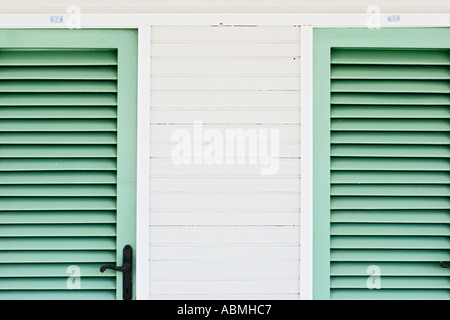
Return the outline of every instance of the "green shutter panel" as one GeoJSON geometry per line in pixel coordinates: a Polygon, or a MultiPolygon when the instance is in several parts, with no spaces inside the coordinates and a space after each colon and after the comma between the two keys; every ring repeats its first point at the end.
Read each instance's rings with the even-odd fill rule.
{"type": "Polygon", "coordinates": [[[450,261],[450,32],[450,28],[384,28],[377,30],[362,28],[318,29],[314,31],[314,233],[314,254],[313,294],[316,299],[450,299],[450,269],[440,267],[440,261],[450,261]]]}
{"type": "MultiPolygon", "coordinates": [[[[99,267],[105,264],[121,264],[117,254],[123,250],[118,247],[118,214],[117,210],[118,176],[118,48],[66,48],[57,49],[44,47],[42,48],[0,48],[0,299],[116,299],[120,284],[119,275],[110,270],[100,274],[99,267]],[[72,288],[69,283],[76,284],[69,276],[80,276],[80,287],[72,288]],[[77,266],[81,274],[74,274],[70,266],[77,266]]],[[[56,39],[63,32],[73,35],[70,31],[63,30],[56,34],[56,39]]]]}
{"type": "Polygon", "coordinates": [[[439,267],[439,261],[450,261],[450,147],[450,72],[450,52],[446,50],[341,49],[331,50],[331,179],[330,183],[331,193],[331,275],[331,299],[389,298],[400,299],[450,299],[450,271],[439,267]],[[377,265],[381,273],[381,289],[368,290],[367,283],[370,274],[367,270],[369,265],[377,265]]]}

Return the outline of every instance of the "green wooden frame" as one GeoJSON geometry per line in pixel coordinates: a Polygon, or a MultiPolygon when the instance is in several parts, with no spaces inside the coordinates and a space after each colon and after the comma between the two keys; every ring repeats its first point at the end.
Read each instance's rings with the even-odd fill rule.
{"type": "MultiPolygon", "coordinates": [[[[122,261],[123,247],[128,244],[132,246],[133,250],[133,283],[136,284],[136,201],[137,161],[137,94],[138,64],[137,60],[138,50],[137,31],[129,30],[115,31],[117,38],[118,60],[118,117],[117,164],[117,261],[122,261]]],[[[122,299],[122,272],[117,275],[117,300],[122,299]]],[[[134,284],[133,289],[133,296],[135,299],[136,293],[136,287],[134,284]]]]}
{"type": "Polygon", "coordinates": [[[379,29],[349,28],[347,29],[315,29],[313,36],[313,51],[314,55],[313,70],[313,157],[314,161],[313,174],[313,299],[330,300],[330,167],[330,90],[331,48],[347,48],[432,48],[436,49],[445,48],[450,48],[450,28],[389,28],[379,29]]]}
{"type": "MultiPolygon", "coordinates": [[[[122,248],[129,243],[136,253],[136,205],[137,129],[137,67],[138,37],[137,30],[95,29],[72,30],[66,29],[2,29],[0,33],[0,47],[5,48],[84,48],[107,49],[117,49],[118,55],[118,97],[117,175],[117,250],[116,257],[119,264],[122,260],[122,248]]],[[[122,273],[117,272],[116,299],[122,299],[122,273]]],[[[133,283],[136,284],[136,258],[134,253],[133,283]]],[[[135,288],[132,296],[135,297],[135,288]]]]}

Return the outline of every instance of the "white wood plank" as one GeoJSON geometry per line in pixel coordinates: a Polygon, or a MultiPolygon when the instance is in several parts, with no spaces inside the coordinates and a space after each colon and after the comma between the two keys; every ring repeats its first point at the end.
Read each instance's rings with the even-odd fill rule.
{"type": "MultiPolygon", "coordinates": [[[[231,77],[247,76],[269,76],[269,80],[273,77],[299,76],[301,60],[297,57],[247,58],[223,57],[206,57],[198,58],[192,57],[188,58],[184,57],[154,57],[151,62],[152,70],[152,77],[159,77],[151,80],[162,80],[161,76],[176,76],[176,75],[204,77],[217,76],[219,75],[225,79],[222,80],[227,80],[231,77]]],[[[231,85],[231,83],[226,84],[231,85]]]]}
{"type": "Polygon", "coordinates": [[[162,43],[157,42],[152,44],[152,57],[281,57],[300,57],[300,43],[281,42],[275,42],[269,43],[261,42],[219,43],[215,42],[181,43],[178,42],[162,43]]]}
{"type": "Polygon", "coordinates": [[[298,34],[299,30],[299,27],[284,26],[248,26],[242,27],[236,26],[232,27],[222,26],[213,27],[205,26],[154,26],[152,29],[152,40],[155,41],[216,41],[218,40],[223,41],[291,41],[299,42],[298,34]]]}
{"type": "MultiPolygon", "coordinates": [[[[250,111],[255,113],[260,112],[265,112],[270,111],[275,113],[281,111],[297,111],[298,113],[299,107],[297,106],[289,106],[277,107],[275,110],[273,106],[255,106],[228,106],[200,105],[194,107],[166,106],[161,108],[157,107],[151,108],[151,112],[158,111],[201,111],[205,112],[212,111],[250,111]]],[[[249,124],[237,122],[241,126],[247,125],[251,125],[251,123],[249,124]]],[[[277,125],[273,124],[269,123],[269,125],[277,125]]],[[[226,125],[232,125],[231,123],[226,125]]]]}
{"type": "Polygon", "coordinates": [[[152,210],[160,211],[161,210],[212,210],[216,209],[227,210],[270,210],[289,211],[294,210],[300,206],[300,196],[288,194],[266,194],[262,195],[254,194],[236,194],[177,194],[176,196],[168,194],[150,194],[150,202],[152,206],[152,210]]]}
{"type": "Polygon", "coordinates": [[[150,245],[181,245],[185,246],[190,245],[202,245],[206,244],[211,245],[270,245],[299,245],[299,227],[217,227],[206,226],[186,227],[176,227],[168,226],[166,227],[150,227],[150,245]]]}
{"type": "MultiPolygon", "coordinates": [[[[155,158],[170,158],[174,149],[179,145],[179,142],[174,142],[170,143],[150,143],[150,157],[155,158]]],[[[276,151],[277,149],[277,156],[282,157],[300,157],[300,145],[297,143],[282,142],[278,143],[276,141],[272,142],[269,139],[269,143],[277,144],[276,151]]],[[[214,144],[215,148],[219,148],[225,152],[223,156],[217,158],[217,162],[222,161],[226,156],[228,148],[233,148],[237,151],[239,147],[246,152],[244,159],[248,164],[250,157],[250,147],[249,143],[236,145],[231,143],[225,144],[214,144]]],[[[201,150],[205,150],[208,145],[206,142],[201,144],[190,144],[190,148],[193,150],[196,148],[201,148],[201,150]]],[[[259,149],[258,148],[258,142],[255,142],[256,147],[254,152],[256,152],[258,162],[258,157],[257,153],[259,149]]],[[[252,155],[251,158],[256,159],[252,155]]]]}
{"type": "MultiPolygon", "coordinates": [[[[271,164],[262,164],[259,162],[256,164],[249,164],[249,162],[242,164],[231,164],[227,165],[221,164],[176,164],[171,161],[171,159],[150,159],[150,174],[151,178],[164,177],[190,178],[195,177],[220,177],[224,179],[233,179],[238,177],[243,178],[249,178],[264,179],[269,178],[273,179],[291,177],[300,177],[300,167],[301,163],[300,159],[278,159],[278,170],[276,174],[268,176],[261,176],[261,168],[266,168],[271,164]]],[[[276,166],[275,159],[273,165],[276,166]]]]}
{"type": "Polygon", "coordinates": [[[165,281],[150,281],[151,293],[156,295],[161,294],[214,294],[218,292],[222,294],[238,294],[242,295],[265,294],[296,294],[298,291],[298,280],[259,280],[235,281],[231,280],[213,281],[165,281]]]}
{"type": "MultiPolygon", "coordinates": [[[[225,138],[227,131],[235,131],[240,130],[246,132],[269,132],[272,130],[277,130],[279,134],[279,142],[295,142],[300,143],[301,125],[270,125],[266,124],[256,125],[213,125],[201,124],[202,134],[211,129],[220,132],[225,138]]],[[[193,136],[195,128],[199,128],[193,124],[188,125],[184,124],[155,124],[150,126],[150,143],[167,142],[173,141],[172,136],[175,130],[179,131],[182,130],[189,132],[193,136]]]]}
{"type": "MultiPolygon", "coordinates": [[[[191,226],[195,225],[200,226],[259,226],[299,226],[300,213],[297,211],[275,211],[271,212],[261,211],[252,211],[254,212],[239,211],[225,212],[218,210],[205,211],[207,212],[191,211],[152,211],[150,214],[150,226],[169,226],[167,225],[191,226]]],[[[292,257],[289,254],[288,258],[292,257]]]]}
{"type": "Polygon", "coordinates": [[[259,261],[256,263],[253,261],[226,261],[222,262],[214,261],[182,261],[178,262],[170,261],[152,261],[150,268],[150,279],[155,280],[245,280],[280,279],[291,280],[299,278],[299,274],[298,261],[293,260],[291,261],[259,261]]]}
{"type": "Polygon", "coordinates": [[[292,76],[278,75],[263,75],[259,76],[253,75],[243,76],[228,75],[191,75],[162,76],[154,74],[151,80],[152,90],[185,90],[208,91],[214,90],[219,91],[231,90],[242,91],[248,90],[283,91],[298,91],[300,86],[300,76],[293,74],[292,76]]]}
{"type": "Polygon", "coordinates": [[[154,246],[150,246],[150,260],[155,261],[234,261],[239,260],[246,261],[251,260],[260,261],[285,260],[288,258],[292,260],[296,260],[300,259],[298,247],[294,246],[269,246],[253,247],[249,246],[231,247],[226,246],[220,247],[204,247],[154,246]]]}
{"type": "Polygon", "coordinates": [[[190,91],[192,92],[154,92],[151,97],[151,103],[152,109],[171,108],[189,108],[193,111],[197,107],[223,108],[232,107],[272,107],[274,111],[284,107],[298,108],[299,104],[299,93],[290,91],[282,92],[230,92],[226,93],[202,92],[190,91]]]}
{"type": "Polygon", "coordinates": [[[238,179],[240,178],[231,179],[213,178],[207,179],[203,178],[181,179],[174,177],[169,178],[152,178],[150,186],[150,193],[209,193],[229,193],[233,192],[238,193],[272,193],[274,194],[283,193],[300,194],[300,179],[296,178],[273,179],[269,178],[250,179],[238,179]]]}
{"type": "MultiPolygon", "coordinates": [[[[190,106],[187,108],[183,108],[179,107],[177,111],[167,111],[154,108],[152,112],[151,123],[154,124],[173,124],[188,124],[197,122],[201,122],[205,124],[268,124],[282,124],[295,125],[300,123],[300,112],[295,110],[282,110],[282,109],[274,111],[235,111],[237,110],[230,111],[212,110],[209,111],[187,110],[195,107],[190,106]]],[[[225,106],[220,107],[225,109],[225,106]]]]}
{"type": "Polygon", "coordinates": [[[197,294],[193,295],[194,294],[181,295],[177,294],[157,295],[150,294],[149,299],[152,300],[200,300],[248,300],[246,301],[255,300],[268,300],[266,301],[275,300],[299,300],[299,294],[292,294],[288,295],[280,294],[276,295],[272,294],[248,295],[236,294],[232,295],[212,294],[205,294],[201,295],[197,294]]]}

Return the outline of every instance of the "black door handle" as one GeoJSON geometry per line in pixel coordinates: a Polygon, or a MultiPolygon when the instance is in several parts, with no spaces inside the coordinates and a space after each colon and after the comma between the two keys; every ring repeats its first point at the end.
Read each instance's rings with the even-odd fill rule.
{"type": "Polygon", "coordinates": [[[441,267],[444,268],[450,268],[450,263],[448,260],[447,262],[441,261],[440,264],[441,267]]]}
{"type": "Polygon", "coordinates": [[[100,270],[102,273],[108,269],[111,269],[117,271],[126,272],[130,270],[130,268],[129,264],[125,263],[124,262],[124,266],[120,267],[112,265],[105,265],[100,268],[100,270]]]}
{"type": "Polygon", "coordinates": [[[100,272],[102,273],[108,269],[111,269],[117,271],[123,272],[123,300],[132,300],[132,249],[130,245],[126,245],[123,250],[123,266],[105,265],[100,268],[100,272]]]}

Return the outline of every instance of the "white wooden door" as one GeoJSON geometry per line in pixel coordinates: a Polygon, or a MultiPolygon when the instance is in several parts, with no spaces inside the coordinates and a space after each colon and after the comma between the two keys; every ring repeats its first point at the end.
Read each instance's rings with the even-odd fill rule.
{"type": "Polygon", "coordinates": [[[150,299],[299,299],[300,141],[300,27],[228,26],[170,27],[152,27],[151,62],[150,203],[150,299]],[[191,157],[180,149],[181,141],[191,148],[191,157]],[[231,138],[241,134],[246,137],[242,140],[231,138]],[[246,154],[239,152],[244,144],[246,154]]]}

